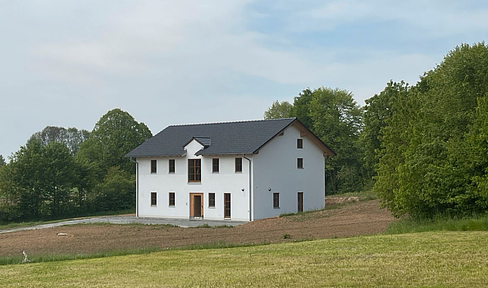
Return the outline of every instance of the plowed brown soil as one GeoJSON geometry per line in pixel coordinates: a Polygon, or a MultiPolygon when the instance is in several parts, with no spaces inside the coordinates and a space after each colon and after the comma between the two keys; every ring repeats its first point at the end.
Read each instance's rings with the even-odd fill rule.
{"type": "Polygon", "coordinates": [[[158,247],[165,248],[187,246],[194,244],[207,244],[220,242],[236,244],[259,243],[272,243],[306,239],[335,238],[364,235],[369,235],[383,232],[394,219],[387,210],[380,209],[378,200],[348,204],[338,209],[328,210],[298,215],[271,218],[252,222],[232,228],[185,228],[161,226],[127,225],[83,225],[69,226],[0,234],[0,257],[21,255],[24,249],[29,256],[57,254],[86,254],[123,249],[153,248],[158,247]],[[60,237],[58,233],[67,233],[60,237]]]}

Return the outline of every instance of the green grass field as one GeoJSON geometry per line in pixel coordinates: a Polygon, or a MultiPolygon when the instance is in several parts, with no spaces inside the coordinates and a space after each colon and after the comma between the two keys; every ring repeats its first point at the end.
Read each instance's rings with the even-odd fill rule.
{"type": "Polygon", "coordinates": [[[119,256],[103,258],[0,266],[1,287],[216,287],[419,287],[486,287],[488,280],[488,232],[427,232],[413,234],[387,235],[321,240],[260,246],[219,249],[193,250],[174,250],[138,255],[119,256]]]}

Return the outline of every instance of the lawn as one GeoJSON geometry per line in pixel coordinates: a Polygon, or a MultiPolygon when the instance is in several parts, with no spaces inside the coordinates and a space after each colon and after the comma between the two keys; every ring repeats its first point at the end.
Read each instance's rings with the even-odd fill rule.
{"type": "Polygon", "coordinates": [[[266,287],[479,287],[485,287],[488,282],[488,232],[426,232],[413,234],[368,236],[339,239],[332,239],[236,248],[196,250],[172,250],[147,254],[120,256],[92,259],[9,265],[0,266],[1,287],[158,287],[162,286],[177,287],[247,287],[251,286],[266,287]]]}

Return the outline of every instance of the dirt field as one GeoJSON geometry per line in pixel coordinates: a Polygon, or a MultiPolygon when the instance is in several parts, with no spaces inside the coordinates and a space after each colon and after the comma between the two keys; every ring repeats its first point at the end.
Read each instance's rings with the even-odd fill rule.
{"type": "Polygon", "coordinates": [[[256,221],[232,228],[185,228],[161,226],[127,225],[83,225],[69,226],[0,234],[0,257],[21,255],[24,249],[29,256],[56,254],[85,254],[124,249],[150,248],[157,247],[175,247],[188,246],[194,244],[206,244],[220,242],[237,244],[252,243],[272,243],[297,240],[344,237],[374,234],[384,232],[388,224],[394,220],[388,211],[379,208],[378,200],[373,200],[346,205],[337,209],[284,217],[278,217],[256,221]],[[60,237],[58,233],[67,233],[60,237]]]}

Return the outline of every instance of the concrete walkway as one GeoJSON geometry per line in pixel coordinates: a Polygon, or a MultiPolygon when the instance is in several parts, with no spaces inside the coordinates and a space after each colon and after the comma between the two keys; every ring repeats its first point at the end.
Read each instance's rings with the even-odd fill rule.
{"type": "Polygon", "coordinates": [[[198,220],[183,219],[161,218],[138,218],[134,216],[102,216],[100,217],[84,218],[69,220],[53,223],[44,224],[27,227],[23,227],[4,230],[0,230],[0,234],[29,230],[33,230],[57,227],[61,226],[81,224],[100,223],[123,224],[133,224],[135,223],[147,225],[173,225],[185,228],[194,227],[205,225],[214,226],[223,226],[221,225],[237,226],[248,222],[246,221],[213,220],[204,220],[206,219],[198,220]]]}

